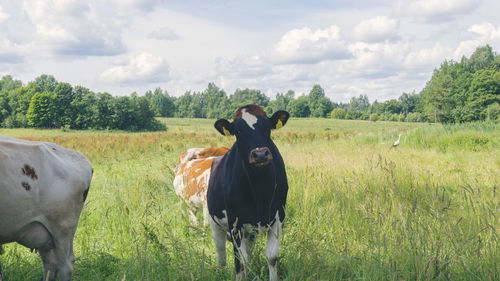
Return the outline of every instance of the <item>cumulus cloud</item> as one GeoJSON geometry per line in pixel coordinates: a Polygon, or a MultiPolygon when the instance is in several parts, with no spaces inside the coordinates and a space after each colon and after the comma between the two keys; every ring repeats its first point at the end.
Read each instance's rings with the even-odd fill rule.
{"type": "Polygon", "coordinates": [[[394,10],[396,14],[404,16],[411,16],[433,21],[440,21],[449,19],[458,14],[466,14],[472,12],[478,5],[478,0],[402,0],[396,3],[394,10]]]}
{"type": "Polygon", "coordinates": [[[156,7],[161,5],[163,1],[159,0],[122,0],[118,1],[110,0],[103,0],[101,1],[105,4],[117,5],[121,8],[131,10],[129,9],[135,10],[139,9],[145,12],[151,11],[155,9],[156,7]]]}
{"type": "Polygon", "coordinates": [[[261,56],[257,55],[242,55],[232,58],[226,58],[220,57],[216,59],[214,71],[216,76],[222,75],[227,77],[240,78],[246,77],[251,78],[257,77],[265,75],[272,73],[272,66],[269,62],[265,62],[261,56]]]}
{"type": "Polygon", "coordinates": [[[498,41],[500,41],[500,27],[496,28],[493,24],[489,23],[484,23],[480,24],[475,24],[471,26],[468,30],[468,31],[473,33],[475,34],[483,40],[498,41]]]}
{"type": "Polygon", "coordinates": [[[172,28],[166,27],[162,27],[162,28],[154,30],[148,34],[148,38],[156,39],[161,40],[165,40],[172,41],[180,39],[180,36],[171,29],[172,28]]]}
{"type": "Polygon", "coordinates": [[[440,43],[436,43],[433,48],[426,48],[411,52],[407,55],[404,61],[407,67],[412,68],[416,68],[427,67],[431,68],[436,67],[448,56],[452,53],[452,49],[444,46],[440,43]]]}
{"type": "Polygon", "coordinates": [[[1,7],[0,5],[0,23],[1,23],[10,17],[10,15],[9,14],[4,12],[3,9],[2,5],[1,7]]]}
{"type": "MultiPolygon", "coordinates": [[[[269,85],[268,80],[272,77],[274,77],[273,65],[264,57],[255,53],[254,55],[240,55],[230,58],[220,57],[216,58],[214,66],[210,76],[212,81],[215,81],[229,93],[233,92],[236,88],[251,88],[264,89],[269,85]]],[[[276,79],[272,82],[276,83],[276,79]]]]}
{"type": "Polygon", "coordinates": [[[481,41],[479,40],[467,40],[460,42],[460,43],[453,54],[453,58],[457,61],[461,59],[460,58],[464,56],[468,57],[469,56],[474,52],[477,47],[481,45],[481,41]]]}
{"type": "Polygon", "coordinates": [[[5,64],[14,64],[23,62],[24,60],[23,56],[19,53],[19,48],[13,44],[9,40],[0,38],[0,63],[5,64]]]}
{"type": "Polygon", "coordinates": [[[2,6],[0,6],[0,38],[4,38],[16,44],[26,44],[32,42],[35,31],[34,27],[29,18],[23,10],[23,6],[21,1],[3,1],[2,6]]]}
{"type": "Polygon", "coordinates": [[[373,79],[376,78],[381,78],[396,75],[398,71],[402,69],[407,52],[409,48],[409,44],[405,42],[392,43],[387,41],[382,43],[372,43],[358,42],[349,45],[349,49],[353,55],[353,59],[343,62],[339,68],[339,73],[354,77],[361,77],[373,79]]]}
{"type": "Polygon", "coordinates": [[[457,60],[464,56],[469,56],[475,51],[477,47],[484,45],[489,44],[495,49],[500,48],[500,27],[496,27],[490,23],[483,23],[479,24],[474,24],[467,29],[471,36],[471,39],[460,42],[454,53],[454,58],[457,60]]]}
{"type": "Polygon", "coordinates": [[[377,16],[377,17],[365,20],[361,22],[354,28],[353,33],[354,38],[361,41],[368,42],[378,42],[386,40],[393,40],[398,38],[399,22],[395,19],[389,18],[385,16],[377,16]]]}
{"type": "Polygon", "coordinates": [[[169,80],[169,64],[161,57],[155,56],[146,52],[131,57],[130,61],[125,65],[116,66],[108,69],[101,73],[100,78],[103,81],[114,83],[116,82],[128,84],[148,83],[159,82],[165,82],[169,80]]]}
{"type": "Polygon", "coordinates": [[[288,31],[274,47],[274,58],[277,62],[282,63],[313,64],[325,60],[335,60],[348,58],[350,55],[346,47],[345,43],[340,36],[340,27],[333,25],[324,29],[311,30],[310,28],[306,27],[299,29],[295,29],[288,31]]]}
{"type": "Polygon", "coordinates": [[[23,3],[23,8],[36,30],[35,40],[36,45],[44,48],[54,55],[87,56],[104,56],[122,54],[126,49],[121,40],[120,32],[123,26],[119,19],[111,17],[106,13],[110,12],[106,8],[102,9],[101,3],[72,0],[62,0],[58,1],[44,0],[25,0],[23,3]]]}

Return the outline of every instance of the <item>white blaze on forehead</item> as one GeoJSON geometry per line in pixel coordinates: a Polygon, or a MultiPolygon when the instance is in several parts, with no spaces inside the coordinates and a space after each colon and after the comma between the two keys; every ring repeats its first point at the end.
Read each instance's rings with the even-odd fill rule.
{"type": "Polygon", "coordinates": [[[242,112],[242,119],[245,120],[249,127],[255,130],[254,124],[255,125],[257,122],[257,117],[252,114],[247,112],[246,109],[243,109],[242,112]]]}

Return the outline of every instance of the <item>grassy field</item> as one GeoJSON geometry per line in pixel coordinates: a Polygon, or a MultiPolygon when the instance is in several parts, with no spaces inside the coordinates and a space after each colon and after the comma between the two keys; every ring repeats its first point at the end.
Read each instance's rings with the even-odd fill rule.
{"type": "MultiPolygon", "coordinates": [[[[485,123],[447,126],[431,124],[349,121],[322,119],[291,119],[284,128],[272,133],[285,161],[290,186],[284,232],[280,247],[279,276],[287,280],[500,280],[500,124],[485,123]],[[388,150],[399,133],[403,134],[399,148],[388,150]]],[[[175,195],[172,185],[173,171],[179,154],[189,147],[230,146],[235,139],[221,136],[213,128],[213,120],[187,119],[162,119],[168,126],[168,132],[141,133],[15,129],[0,129],[0,134],[34,140],[50,141],[83,152],[94,165],[94,177],[75,239],[76,264],[73,280],[229,280],[234,278],[232,259],[225,270],[217,267],[210,229],[191,227],[184,204],[175,195]]],[[[8,244],[1,258],[5,280],[38,280],[43,277],[39,257],[20,245],[8,244]]],[[[265,241],[260,239],[247,273],[246,280],[266,280],[268,272],[264,255],[265,241]]]]}

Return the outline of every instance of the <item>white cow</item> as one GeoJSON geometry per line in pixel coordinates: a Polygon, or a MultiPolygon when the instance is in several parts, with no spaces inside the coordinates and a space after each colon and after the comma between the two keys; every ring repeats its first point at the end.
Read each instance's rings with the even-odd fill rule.
{"type": "Polygon", "coordinates": [[[52,143],[27,141],[0,136],[0,245],[11,242],[17,242],[27,247],[38,251],[42,260],[44,269],[44,280],[55,280],[59,272],[62,281],[71,280],[74,260],[73,249],[73,240],[81,211],[88,193],[93,171],[89,162],[81,153],[67,149],[52,143]]]}

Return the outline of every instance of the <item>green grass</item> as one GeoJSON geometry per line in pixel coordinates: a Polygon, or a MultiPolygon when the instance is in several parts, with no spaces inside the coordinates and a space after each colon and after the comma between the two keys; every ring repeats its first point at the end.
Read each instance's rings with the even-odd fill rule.
{"type": "MultiPolygon", "coordinates": [[[[500,280],[500,248],[498,243],[500,226],[500,131],[496,123],[481,123],[443,126],[434,124],[348,121],[325,119],[291,119],[284,128],[272,133],[285,161],[290,186],[284,232],[280,247],[279,276],[287,280],[500,280]],[[403,133],[400,147],[388,150],[399,133],[403,133]]],[[[172,185],[173,171],[179,154],[189,147],[230,146],[235,139],[221,136],[213,129],[213,119],[161,119],[168,127],[168,132],[142,133],[16,129],[12,130],[0,129],[0,134],[54,142],[82,152],[91,160],[95,171],[91,188],[75,238],[75,280],[234,280],[232,253],[229,249],[227,269],[217,268],[210,228],[191,228],[184,204],[175,195],[172,185]]],[[[38,257],[22,246],[10,243],[1,257],[5,280],[32,280],[42,278],[42,267],[38,257]]],[[[246,280],[266,280],[268,272],[264,255],[265,239],[259,239],[246,280]]]]}

